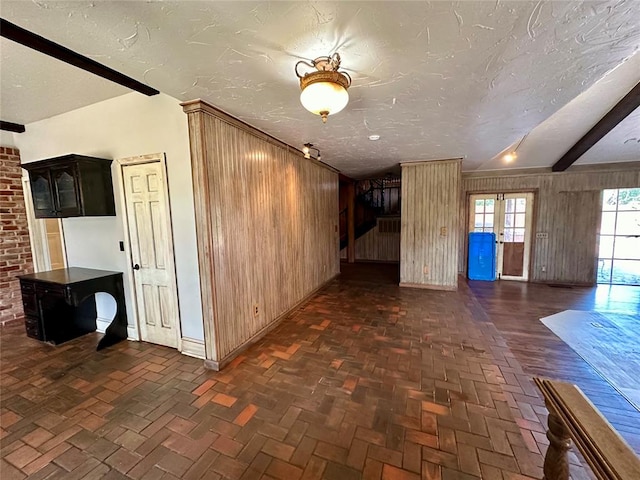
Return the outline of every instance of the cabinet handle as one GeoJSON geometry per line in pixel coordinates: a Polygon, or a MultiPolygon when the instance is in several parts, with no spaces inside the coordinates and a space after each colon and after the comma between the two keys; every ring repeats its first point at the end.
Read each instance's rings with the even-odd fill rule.
{"type": "Polygon", "coordinates": [[[138,264],[134,264],[133,267],[134,270],[138,270],[140,269],[140,265],[138,264]]]}

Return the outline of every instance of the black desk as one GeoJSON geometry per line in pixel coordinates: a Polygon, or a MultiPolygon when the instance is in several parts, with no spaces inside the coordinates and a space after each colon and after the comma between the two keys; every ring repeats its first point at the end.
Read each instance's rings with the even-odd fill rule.
{"type": "Polygon", "coordinates": [[[27,335],[42,341],[58,344],[96,330],[96,318],[95,293],[104,292],[113,296],[117,305],[116,314],[98,345],[98,351],[127,338],[127,322],[122,273],[73,267],[19,276],[21,286],[27,335]]]}

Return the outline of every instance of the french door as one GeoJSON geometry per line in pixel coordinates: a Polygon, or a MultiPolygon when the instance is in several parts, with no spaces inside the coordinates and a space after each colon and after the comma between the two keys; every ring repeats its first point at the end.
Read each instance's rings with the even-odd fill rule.
{"type": "Polygon", "coordinates": [[[493,232],[496,236],[496,279],[527,281],[529,277],[529,262],[531,250],[531,239],[533,200],[533,193],[495,193],[493,194],[479,194],[470,196],[469,232],[493,232]]]}
{"type": "Polygon", "coordinates": [[[603,191],[602,212],[602,217],[599,235],[599,248],[597,282],[611,284],[640,285],[640,188],[625,188],[623,189],[607,189],[603,191]]]}

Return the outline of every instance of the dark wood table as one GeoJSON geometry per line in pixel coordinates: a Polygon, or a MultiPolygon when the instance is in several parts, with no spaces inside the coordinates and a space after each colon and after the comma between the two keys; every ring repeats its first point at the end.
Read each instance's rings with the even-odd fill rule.
{"type": "Polygon", "coordinates": [[[95,293],[104,292],[110,294],[116,301],[117,311],[96,349],[100,350],[127,338],[127,321],[122,272],[118,272],[72,267],[68,268],[19,276],[25,315],[25,325],[28,336],[48,343],[59,344],[96,330],[96,316],[95,293]]]}

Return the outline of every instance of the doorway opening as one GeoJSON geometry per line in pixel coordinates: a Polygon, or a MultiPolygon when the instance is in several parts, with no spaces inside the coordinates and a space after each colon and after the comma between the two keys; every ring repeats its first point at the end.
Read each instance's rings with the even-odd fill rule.
{"type": "Polygon", "coordinates": [[[470,196],[470,211],[468,232],[494,232],[496,237],[496,266],[495,279],[527,281],[529,277],[533,204],[534,194],[530,192],[510,193],[476,194],[470,196]]]}
{"type": "Polygon", "coordinates": [[[604,189],[602,199],[602,214],[599,238],[599,245],[597,283],[604,284],[631,285],[640,285],[640,188],[622,188],[620,189],[604,189]]]}
{"type": "Polygon", "coordinates": [[[31,191],[31,185],[28,177],[23,177],[22,181],[32,254],[34,265],[34,271],[39,272],[66,268],[67,264],[65,241],[62,220],[58,218],[36,218],[31,191]]]}

